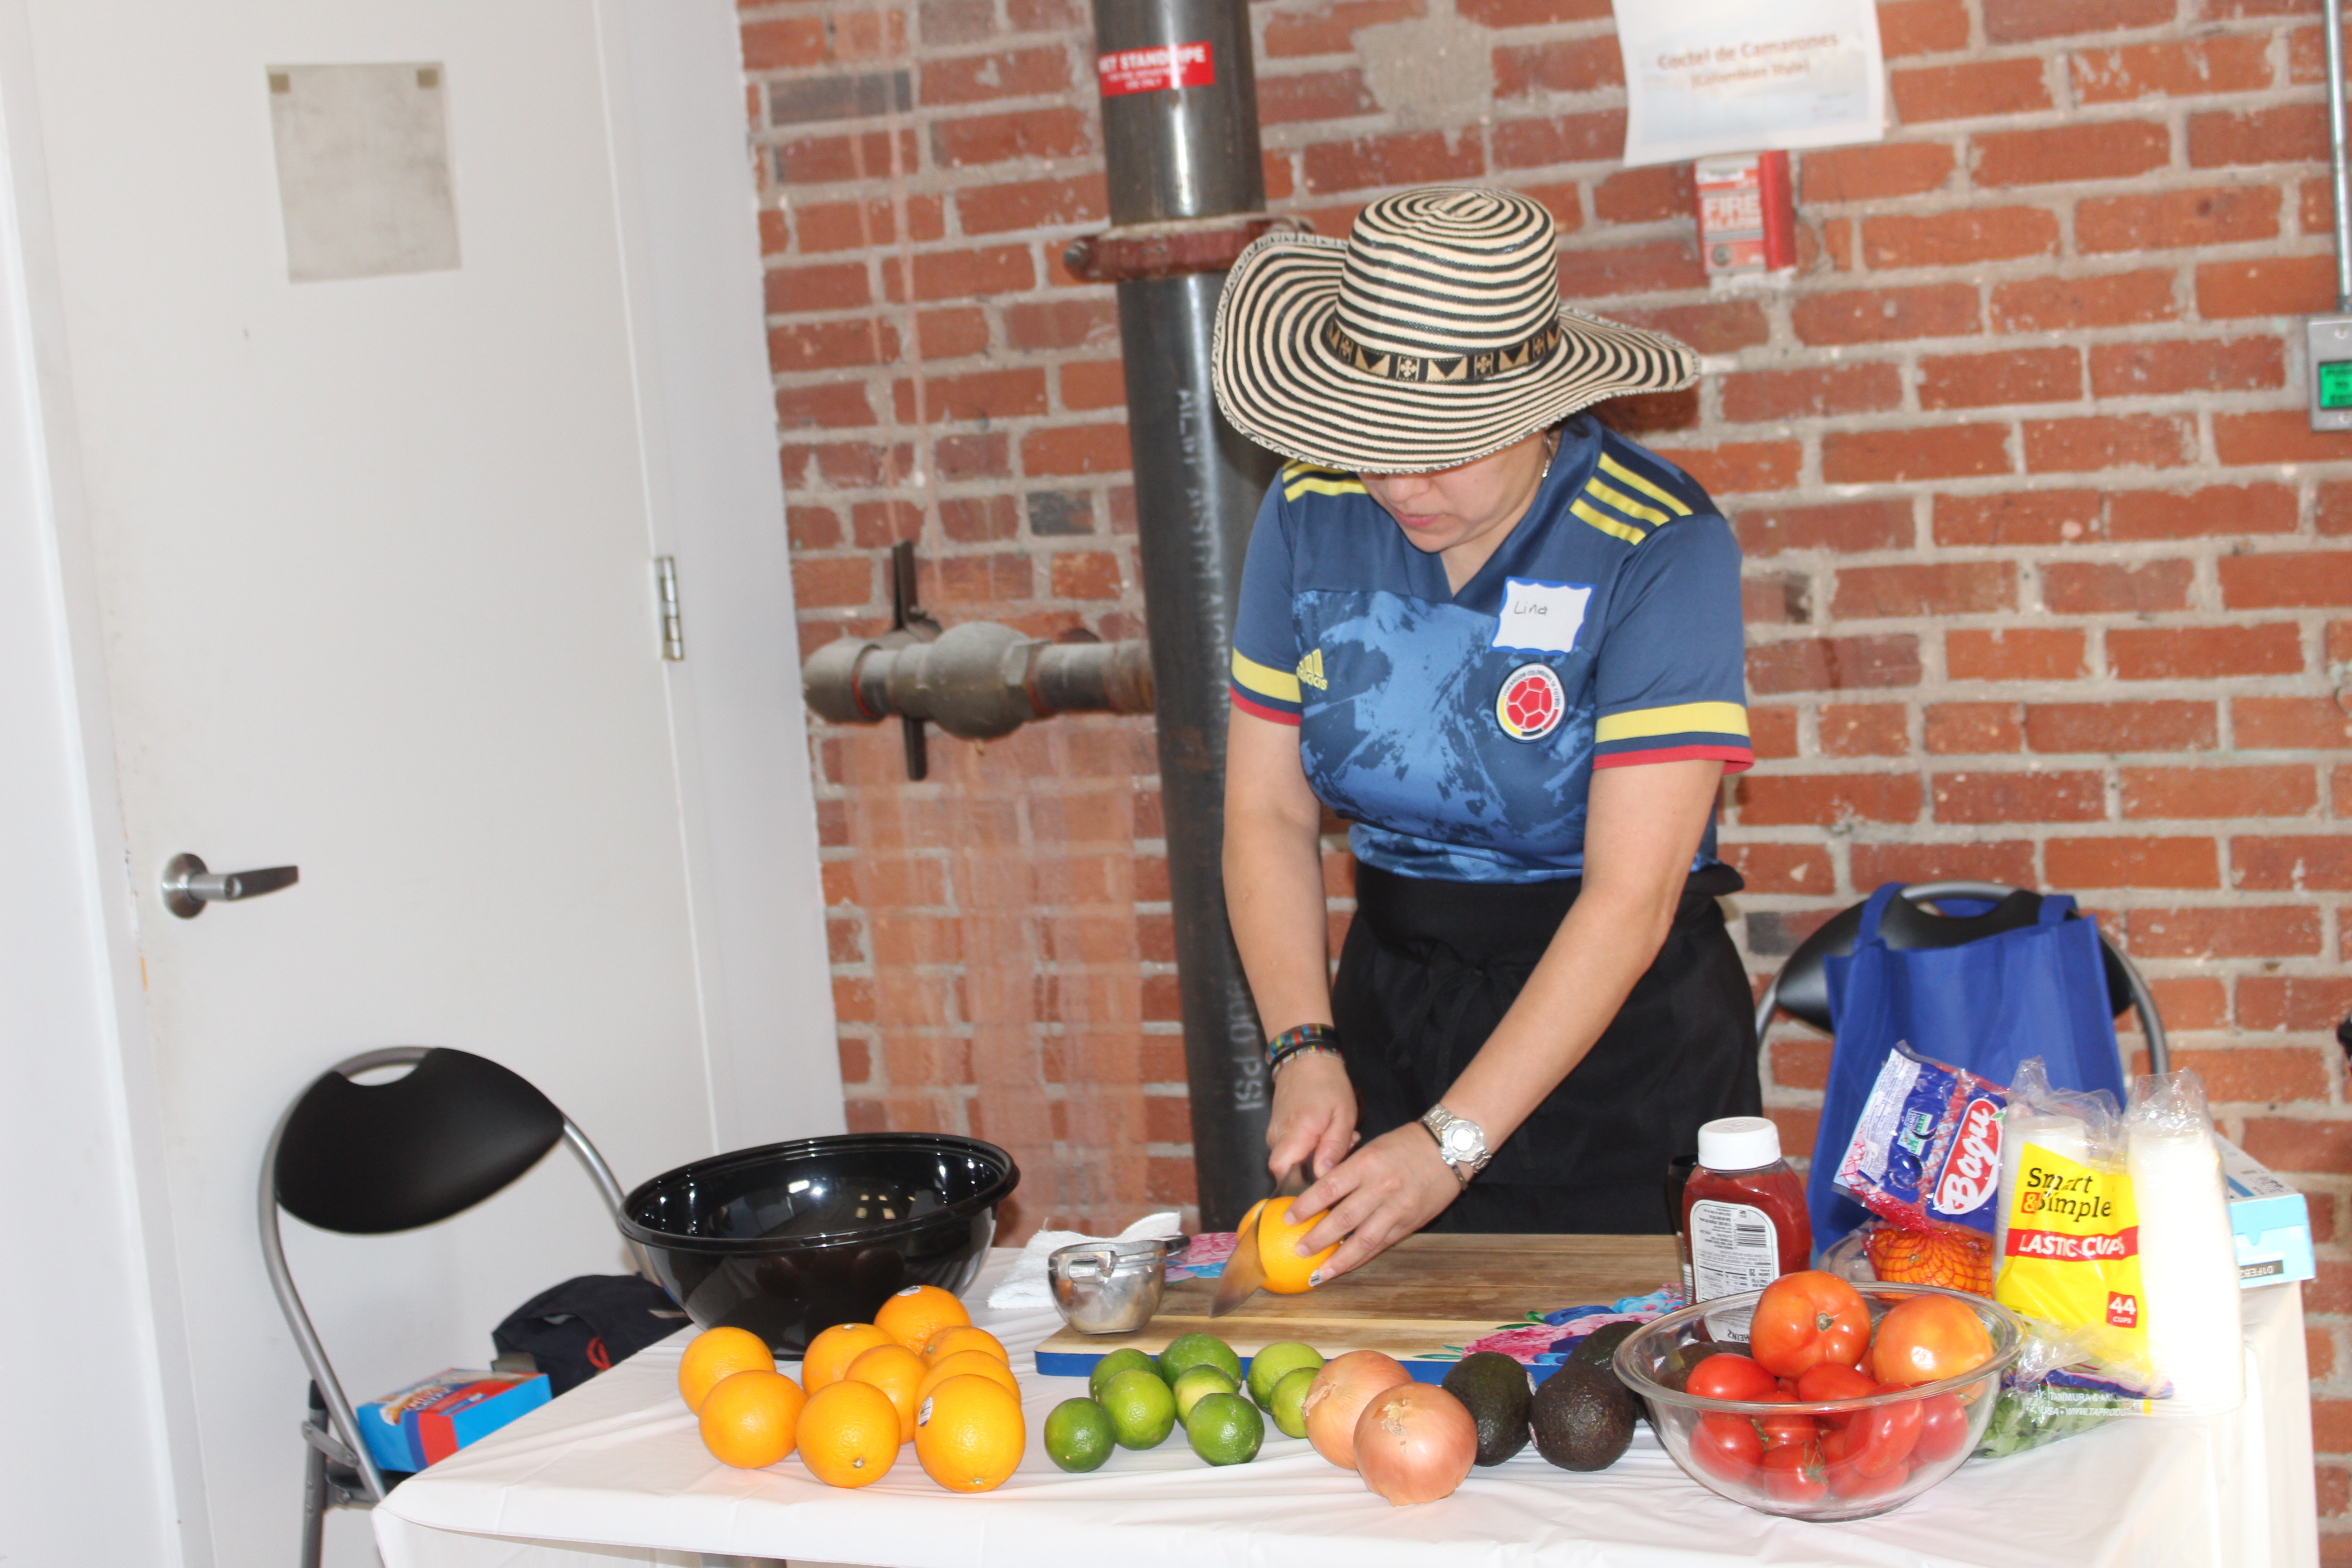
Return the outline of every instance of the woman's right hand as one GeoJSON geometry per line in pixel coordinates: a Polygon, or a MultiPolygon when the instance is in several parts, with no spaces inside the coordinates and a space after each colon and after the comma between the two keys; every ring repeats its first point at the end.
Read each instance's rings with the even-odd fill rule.
{"type": "Polygon", "coordinates": [[[1310,1162],[1309,1176],[1319,1177],[1347,1156],[1356,1141],[1357,1101],[1340,1057],[1318,1052],[1292,1058],[1276,1074],[1268,1133],[1269,1168],[1279,1181],[1304,1161],[1310,1162]]]}

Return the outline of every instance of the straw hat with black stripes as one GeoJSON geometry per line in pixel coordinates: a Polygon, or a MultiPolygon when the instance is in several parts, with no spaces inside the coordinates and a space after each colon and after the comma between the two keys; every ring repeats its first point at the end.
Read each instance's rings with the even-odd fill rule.
{"type": "Polygon", "coordinates": [[[1496,452],[1595,402],[1624,395],[1679,390],[1697,378],[1696,355],[1670,337],[1566,309],[1559,301],[1554,221],[1542,205],[1515,193],[1479,187],[1425,187],[1381,198],[1363,208],[1346,240],[1276,231],[1256,240],[1236,260],[1220,300],[1213,355],[1214,392],[1223,413],[1239,432],[1272,450],[1323,467],[1355,472],[1415,472],[1454,467],[1496,452]]]}

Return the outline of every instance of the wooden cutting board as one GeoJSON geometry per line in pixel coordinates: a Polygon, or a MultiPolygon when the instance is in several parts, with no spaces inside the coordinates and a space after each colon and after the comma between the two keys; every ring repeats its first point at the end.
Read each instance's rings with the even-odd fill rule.
{"type": "Polygon", "coordinates": [[[1201,1278],[1170,1282],[1156,1317],[1142,1330],[1129,1334],[1090,1335],[1066,1327],[1039,1345],[1036,1370],[1047,1376],[1086,1376],[1108,1352],[1129,1345],[1155,1353],[1181,1333],[1202,1330],[1226,1341],[1245,1361],[1268,1343],[1300,1341],[1328,1355],[1350,1349],[1376,1349],[1403,1361],[1421,1381],[1437,1382],[1470,1342],[1559,1309],[1642,1296],[1679,1281],[1679,1263],[1672,1237],[1423,1235],[1410,1237],[1360,1268],[1308,1292],[1287,1296],[1261,1291],[1223,1319],[1208,1316],[1217,1280],[1201,1278]]]}

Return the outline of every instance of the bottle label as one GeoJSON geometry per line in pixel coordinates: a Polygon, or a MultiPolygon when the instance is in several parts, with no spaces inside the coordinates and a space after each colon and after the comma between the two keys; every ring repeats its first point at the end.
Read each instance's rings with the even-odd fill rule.
{"type": "Polygon", "coordinates": [[[1763,1209],[1704,1198],[1692,1205],[1689,1216],[1690,1255],[1695,1289],[1694,1302],[1770,1285],[1780,1274],[1777,1229],[1763,1209]]]}

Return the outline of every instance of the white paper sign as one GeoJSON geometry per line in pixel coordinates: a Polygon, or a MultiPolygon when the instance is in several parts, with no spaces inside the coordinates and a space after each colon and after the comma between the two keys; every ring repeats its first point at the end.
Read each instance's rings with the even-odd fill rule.
{"type": "Polygon", "coordinates": [[[1498,649],[1534,652],[1570,653],[1577,638],[1593,586],[1507,578],[1506,599],[1490,645],[1498,649]]]}
{"type": "Polygon", "coordinates": [[[1874,0],[1643,0],[1618,7],[1618,34],[1628,87],[1629,112],[1623,163],[1631,166],[1682,161],[1714,153],[1808,148],[1880,140],[1885,132],[1885,75],[1874,0]]]}

